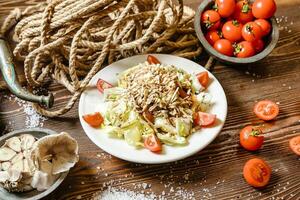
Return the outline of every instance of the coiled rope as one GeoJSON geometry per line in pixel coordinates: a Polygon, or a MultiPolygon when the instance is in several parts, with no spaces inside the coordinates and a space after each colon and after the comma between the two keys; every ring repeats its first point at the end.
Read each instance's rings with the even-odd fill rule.
{"type": "Polygon", "coordinates": [[[193,25],[194,11],[188,7],[183,6],[182,0],[175,2],[171,0],[50,0],[30,7],[23,11],[16,9],[12,11],[5,21],[1,29],[1,35],[6,35],[14,26],[14,34],[13,39],[18,43],[13,52],[16,59],[24,62],[24,69],[27,85],[31,88],[43,87],[49,80],[55,80],[73,94],[63,108],[56,110],[48,110],[35,103],[34,105],[38,112],[49,117],[54,117],[64,114],[70,110],[93,76],[105,65],[113,62],[122,58],[138,54],[153,53],[168,53],[188,58],[192,58],[199,55],[202,49],[195,35],[193,25]]]}

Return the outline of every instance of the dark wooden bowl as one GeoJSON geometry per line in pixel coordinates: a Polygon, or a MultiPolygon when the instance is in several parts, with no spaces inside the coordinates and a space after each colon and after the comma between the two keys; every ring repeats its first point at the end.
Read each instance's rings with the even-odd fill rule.
{"type": "Polygon", "coordinates": [[[204,32],[203,28],[201,25],[201,16],[203,12],[212,6],[215,1],[216,0],[203,0],[196,11],[194,23],[195,30],[198,38],[207,52],[212,56],[218,60],[225,63],[230,64],[247,64],[256,62],[264,58],[269,54],[270,54],[276,45],[278,41],[279,37],[279,31],[275,17],[272,17],[270,20],[272,26],[272,30],[271,32],[264,41],[265,41],[265,47],[263,51],[251,57],[246,58],[242,58],[230,57],[222,54],[216,51],[208,42],[205,37],[203,32],[204,32]]]}

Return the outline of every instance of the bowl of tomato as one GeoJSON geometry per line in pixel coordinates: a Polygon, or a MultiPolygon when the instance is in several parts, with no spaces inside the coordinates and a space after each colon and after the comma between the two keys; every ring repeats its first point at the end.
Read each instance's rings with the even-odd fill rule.
{"type": "Polygon", "coordinates": [[[274,0],[243,0],[239,1],[233,0],[204,0],[199,6],[196,12],[194,23],[195,30],[198,37],[203,46],[208,53],[219,61],[230,64],[247,64],[256,62],[266,57],[275,47],[279,38],[279,31],[274,14],[276,10],[276,4],[274,0]]]}

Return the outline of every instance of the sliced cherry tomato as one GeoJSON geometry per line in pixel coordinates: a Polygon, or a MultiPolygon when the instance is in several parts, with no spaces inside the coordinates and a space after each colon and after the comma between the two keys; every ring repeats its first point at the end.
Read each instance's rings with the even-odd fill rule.
{"type": "Polygon", "coordinates": [[[212,31],[208,31],[205,36],[206,39],[210,44],[211,45],[213,46],[216,41],[222,38],[222,33],[216,30],[210,30],[212,31]]]}
{"type": "Polygon", "coordinates": [[[144,146],[148,149],[153,152],[160,152],[162,149],[162,145],[159,139],[154,135],[151,135],[147,137],[144,141],[144,146]]]}
{"type": "Polygon", "coordinates": [[[261,28],[262,32],[262,36],[265,36],[269,34],[271,30],[271,25],[267,20],[263,19],[258,19],[253,22],[257,23],[261,28]]]}
{"type": "Polygon", "coordinates": [[[244,0],[236,3],[234,14],[234,19],[238,20],[240,23],[244,24],[253,20],[254,16],[253,18],[252,9],[251,11],[252,7],[249,2],[250,1],[244,0]]]}
{"type": "Polygon", "coordinates": [[[217,11],[211,10],[207,10],[202,14],[201,21],[203,24],[207,29],[208,30],[215,30],[219,28],[220,24],[220,20],[221,18],[217,11]]]}
{"type": "Polygon", "coordinates": [[[293,152],[299,156],[300,156],[300,135],[295,137],[294,136],[291,140],[290,138],[289,145],[293,152]]]}
{"type": "Polygon", "coordinates": [[[279,113],[279,108],[277,104],[269,100],[262,100],[255,104],[254,108],[254,112],[258,118],[259,118],[266,121],[272,120],[277,117],[277,116],[279,113]]]}
{"type": "Polygon", "coordinates": [[[251,42],[253,47],[254,48],[256,53],[257,53],[261,52],[264,48],[264,41],[261,39],[251,42]]]}
{"type": "Polygon", "coordinates": [[[252,186],[260,188],[265,186],[269,183],[271,175],[271,167],[263,160],[258,158],[255,158],[248,160],[244,166],[243,171],[243,175],[247,183],[252,186]]]}
{"type": "Polygon", "coordinates": [[[264,141],[264,136],[262,136],[262,131],[259,129],[255,127],[251,126],[245,126],[240,132],[240,142],[241,146],[245,148],[246,150],[253,151],[260,149],[264,141]]]}
{"type": "Polygon", "coordinates": [[[102,93],[103,93],[105,89],[112,88],[113,86],[111,84],[100,78],[97,82],[97,88],[101,94],[102,93]]]}
{"type": "Polygon", "coordinates": [[[233,13],[235,9],[235,0],[216,0],[215,6],[217,10],[221,17],[226,18],[233,14],[233,13]]]}
{"type": "Polygon", "coordinates": [[[242,36],[242,26],[239,22],[235,20],[230,20],[232,21],[228,21],[223,25],[222,29],[222,33],[225,39],[227,39],[232,42],[235,42],[241,40],[242,36]]]}
{"type": "Polygon", "coordinates": [[[214,49],[215,49],[219,52],[223,54],[228,56],[232,56],[233,54],[234,49],[233,48],[232,44],[229,40],[225,39],[221,39],[217,41],[216,41],[214,45],[214,49]]]}
{"type": "Polygon", "coordinates": [[[247,41],[252,42],[261,38],[262,36],[262,30],[260,26],[254,22],[249,22],[245,24],[242,29],[242,34],[243,38],[247,41]]]}
{"type": "Polygon", "coordinates": [[[216,116],[215,114],[211,114],[202,112],[198,112],[194,114],[194,124],[201,126],[208,127],[206,126],[210,126],[214,124],[216,120],[216,116]]]}
{"type": "Polygon", "coordinates": [[[199,82],[204,88],[206,88],[208,84],[209,80],[209,76],[207,71],[203,71],[205,72],[201,72],[196,75],[199,82]]]}
{"type": "Polygon", "coordinates": [[[155,56],[149,55],[147,57],[147,62],[150,64],[160,64],[160,62],[155,56]]]}
{"type": "Polygon", "coordinates": [[[83,119],[91,126],[96,128],[100,126],[104,121],[104,120],[102,116],[99,112],[97,112],[93,114],[88,114],[83,116],[83,119]]]}
{"type": "Polygon", "coordinates": [[[255,0],[252,7],[252,12],[254,16],[255,17],[261,19],[267,19],[273,16],[276,11],[276,4],[274,0],[255,0]]]}
{"type": "Polygon", "coordinates": [[[235,48],[235,55],[239,58],[244,58],[253,56],[255,54],[255,50],[251,42],[245,41],[241,41],[243,42],[238,43],[235,48]]]}
{"type": "Polygon", "coordinates": [[[154,123],[154,117],[152,113],[147,110],[145,111],[144,112],[144,117],[152,123],[154,123]]]}

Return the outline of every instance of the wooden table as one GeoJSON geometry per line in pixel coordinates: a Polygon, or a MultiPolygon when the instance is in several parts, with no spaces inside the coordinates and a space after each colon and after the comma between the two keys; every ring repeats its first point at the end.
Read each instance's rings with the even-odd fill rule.
{"type": "MultiPolygon", "coordinates": [[[[77,105],[63,118],[49,119],[44,122],[44,127],[53,129],[57,131],[67,131],[78,140],[80,148],[80,161],[71,171],[69,175],[60,188],[46,199],[90,199],[97,192],[106,188],[102,185],[109,185],[110,181],[114,187],[122,187],[137,192],[143,191],[161,195],[168,199],[185,199],[189,197],[197,199],[300,199],[300,159],[288,149],[288,139],[300,134],[300,0],[277,0],[278,10],[276,14],[279,19],[280,31],[280,39],[272,54],[259,63],[246,66],[232,67],[217,63],[213,72],[222,84],[227,95],[229,110],[225,126],[215,141],[202,151],[184,160],[175,163],[159,165],[141,165],[127,162],[111,156],[102,151],[88,139],[80,125],[77,112],[77,105]],[[242,167],[247,160],[256,156],[264,159],[271,165],[273,170],[270,184],[265,189],[257,190],[246,184],[242,176],[242,167]],[[262,149],[253,153],[243,150],[238,143],[238,134],[240,129],[249,124],[263,125],[268,135],[262,149]],[[251,111],[256,100],[269,99],[279,103],[280,114],[275,122],[266,123],[257,119],[251,111]]],[[[2,135],[9,127],[16,130],[24,127],[25,113],[16,103],[1,97],[0,112],[2,135]]],[[[12,7],[23,7],[35,3],[35,1],[17,0],[10,1],[6,0],[0,0],[0,17],[2,21],[12,7]]],[[[61,106],[68,100],[62,87],[56,87],[57,105],[61,106]]],[[[196,8],[201,0],[186,0],[186,5],[196,8]]],[[[202,64],[204,64],[207,57],[203,55],[202,64]]]]}

